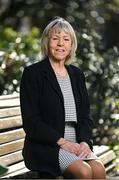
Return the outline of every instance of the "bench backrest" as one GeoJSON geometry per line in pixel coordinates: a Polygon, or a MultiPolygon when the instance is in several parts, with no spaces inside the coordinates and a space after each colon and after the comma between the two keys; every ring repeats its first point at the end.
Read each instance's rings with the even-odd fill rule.
{"type": "Polygon", "coordinates": [[[13,95],[10,95],[0,96],[0,164],[5,165],[9,165],[14,164],[23,160],[23,158],[21,152],[21,151],[23,147],[24,138],[25,134],[22,128],[22,122],[20,108],[19,95],[17,94],[13,95]]]}

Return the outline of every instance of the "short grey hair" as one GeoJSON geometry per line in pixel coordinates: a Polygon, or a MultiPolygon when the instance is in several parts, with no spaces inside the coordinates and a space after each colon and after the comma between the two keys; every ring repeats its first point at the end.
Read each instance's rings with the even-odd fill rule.
{"type": "Polygon", "coordinates": [[[68,64],[72,63],[75,59],[76,52],[77,48],[77,40],[75,32],[73,28],[70,23],[63,18],[59,17],[57,17],[54,19],[47,25],[42,34],[41,43],[41,49],[42,57],[44,57],[48,56],[48,47],[49,33],[54,29],[62,30],[70,34],[72,42],[72,46],[71,51],[65,62],[67,64],[68,64]]]}

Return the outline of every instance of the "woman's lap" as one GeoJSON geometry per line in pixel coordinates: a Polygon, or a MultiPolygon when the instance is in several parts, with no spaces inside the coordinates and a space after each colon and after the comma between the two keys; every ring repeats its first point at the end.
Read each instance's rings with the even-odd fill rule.
{"type": "MultiPolygon", "coordinates": [[[[60,149],[59,154],[59,162],[60,168],[62,172],[63,173],[68,167],[70,165],[76,161],[79,160],[83,160],[83,159],[79,157],[81,156],[76,156],[76,155],[67,151],[63,149],[60,149]]],[[[93,151],[92,154],[91,160],[92,159],[98,159],[96,155],[93,154],[93,151]]],[[[88,159],[85,159],[85,161],[88,161],[88,159]]]]}

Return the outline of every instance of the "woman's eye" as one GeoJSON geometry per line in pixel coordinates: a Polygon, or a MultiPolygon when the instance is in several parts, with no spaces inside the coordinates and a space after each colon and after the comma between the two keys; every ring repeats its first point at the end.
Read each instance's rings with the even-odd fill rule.
{"type": "Polygon", "coordinates": [[[51,38],[54,40],[55,40],[59,39],[56,37],[51,38]]]}
{"type": "Polygon", "coordinates": [[[69,39],[67,38],[64,39],[65,41],[69,41],[69,39]]]}

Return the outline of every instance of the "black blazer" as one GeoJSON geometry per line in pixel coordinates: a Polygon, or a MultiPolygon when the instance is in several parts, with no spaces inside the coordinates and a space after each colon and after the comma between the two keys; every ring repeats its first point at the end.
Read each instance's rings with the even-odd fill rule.
{"type": "MultiPolygon", "coordinates": [[[[63,96],[55,75],[48,58],[46,58],[40,62],[36,63],[25,68],[22,76],[20,88],[20,96],[21,110],[23,122],[23,127],[25,131],[26,135],[25,140],[23,151],[23,155],[26,166],[31,170],[50,173],[51,175],[56,176],[61,174],[58,161],[59,147],[56,142],[57,142],[59,138],[64,136],[65,119],[64,108],[63,96]]],[[[77,142],[86,141],[92,150],[92,124],[93,126],[92,120],[90,117],[90,112],[88,96],[85,84],[85,79],[84,75],[80,69],[72,65],[66,65],[66,68],[69,74],[74,95],[76,105],[77,119],[77,142]]]]}

